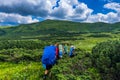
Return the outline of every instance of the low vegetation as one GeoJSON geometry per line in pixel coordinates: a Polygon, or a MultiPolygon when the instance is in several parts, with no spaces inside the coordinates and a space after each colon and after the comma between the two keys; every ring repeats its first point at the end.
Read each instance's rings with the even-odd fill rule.
{"type": "Polygon", "coordinates": [[[2,28],[0,30],[0,80],[42,80],[44,70],[42,67],[41,59],[44,47],[47,45],[50,45],[56,43],[56,42],[61,43],[66,43],[70,45],[68,45],[69,47],[72,43],[75,47],[75,56],[71,58],[67,54],[63,55],[63,58],[58,60],[58,62],[51,70],[47,78],[47,80],[119,80],[120,72],[119,66],[120,68],[120,48],[120,31],[120,23],[111,24],[101,23],[78,23],[66,21],[45,20],[47,21],[44,21],[39,23],[20,25],[16,27],[12,27],[2,28]]]}
{"type": "Polygon", "coordinates": [[[120,68],[119,70],[120,64],[120,48],[119,50],[120,46],[120,41],[106,41],[108,42],[103,42],[96,45],[92,50],[92,59],[91,57],[94,68],[95,67],[96,67],[101,75],[101,78],[105,80],[119,80],[120,78],[120,68]]]}

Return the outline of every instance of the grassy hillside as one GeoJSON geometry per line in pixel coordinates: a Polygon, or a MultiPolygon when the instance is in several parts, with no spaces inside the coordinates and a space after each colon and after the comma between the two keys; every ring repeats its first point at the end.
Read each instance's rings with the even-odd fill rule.
{"type": "Polygon", "coordinates": [[[71,58],[69,56],[69,52],[68,54],[64,54],[62,59],[59,59],[57,64],[51,69],[49,75],[47,76],[48,80],[117,80],[120,78],[119,77],[116,79],[116,75],[112,77],[112,74],[117,73],[117,77],[118,76],[120,76],[120,71],[119,66],[120,68],[120,63],[119,54],[117,54],[111,58],[117,60],[116,66],[115,67],[116,69],[110,67],[109,64],[112,60],[108,59],[108,56],[103,56],[103,54],[101,56],[101,49],[104,53],[108,53],[104,51],[113,52],[114,50],[118,50],[119,51],[114,51],[120,53],[119,49],[120,45],[116,45],[110,44],[113,46],[112,47],[108,45],[106,48],[106,44],[100,45],[102,47],[99,47],[100,42],[108,41],[107,44],[111,40],[116,40],[115,44],[118,44],[120,41],[120,23],[111,24],[101,23],[81,23],[66,21],[47,20],[42,22],[37,23],[20,25],[15,27],[0,28],[0,80],[43,80],[42,77],[43,79],[44,70],[42,66],[41,59],[43,52],[43,50],[46,45],[50,45],[55,43],[57,42],[61,44],[67,43],[68,45],[68,49],[70,48],[71,44],[75,46],[75,56],[71,58]],[[94,51],[98,50],[98,54],[99,60],[96,56],[96,52],[93,55],[93,48],[95,49],[94,51]],[[96,64],[101,66],[96,66],[94,65],[94,61],[96,61],[96,64]],[[103,70],[107,72],[100,72],[102,68],[103,70]],[[117,56],[119,57],[115,59],[116,55],[117,56]],[[12,39],[10,40],[4,40],[6,39],[12,39]],[[96,48],[93,47],[97,45],[96,48]],[[119,47],[115,49],[114,47],[119,47]],[[106,78],[103,77],[105,76],[106,78]]]}
{"type": "Polygon", "coordinates": [[[120,32],[120,23],[110,24],[98,22],[99,23],[83,23],[73,22],[67,21],[51,20],[44,20],[46,21],[30,24],[25,24],[14,27],[7,27],[9,28],[0,29],[0,37],[3,38],[18,38],[30,36],[29,37],[33,36],[32,37],[44,35],[57,35],[66,34],[70,35],[74,33],[75,34],[84,33],[99,32],[120,32]]]}

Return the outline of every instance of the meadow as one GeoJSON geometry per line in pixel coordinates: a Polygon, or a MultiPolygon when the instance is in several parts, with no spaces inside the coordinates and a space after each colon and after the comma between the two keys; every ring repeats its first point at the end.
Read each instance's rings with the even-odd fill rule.
{"type": "MultiPolygon", "coordinates": [[[[98,43],[100,43],[108,41],[120,40],[120,26],[119,28],[120,23],[111,24],[101,23],[80,23],[65,21],[47,20],[39,23],[27,24],[25,24],[14,27],[12,27],[0,28],[0,80],[42,80],[43,74],[44,74],[44,70],[42,66],[41,59],[44,47],[48,45],[55,44],[56,42],[61,43],[67,43],[69,47],[71,44],[75,46],[75,54],[77,55],[72,58],[69,57],[67,53],[65,56],[64,54],[62,59],[58,60],[58,64],[55,65],[51,70],[49,75],[48,76],[47,80],[116,80],[118,79],[111,77],[113,73],[112,72],[115,72],[114,68],[114,67],[111,68],[109,73],[105,72],[101,72],[102,68],[95,65],[103,64],[99,62],[106,62],[104,61],[100,61],[103,60],[108,59],[108,63],[110,62],[110,61],[107,56],[105,58],[102,56],[99,56],[99,45],[101,50],[102,51],[102,50],[101,46],[103,47],[107,45],[102,44],[102,45],[98,43]],[[93,65],[94,61],[97,61],[95,58],[98,57],[98,62],[99,64],[93,65]],[[98,54],[97,56],[93,52],[98,54]],[[104,77],[104,76],[109,76],[105,78],[104,77]],[[97,52],[98,49],[98,53],[97,52]]],[[[106,63],[102,65],[106,70],[104,71],[109,71],[110,66],[107,67],[105,64],[108,64],[106,63]]],[[[119,68],[119,62],[118,62],[113,66],[117,65],[119,68]]],[[[104,49],[103,53],[107,53],[104,49]]],[[[115,60],[119,61],[119,58],[115,60]]],[[[119,54],[116,55],[119,57],[119,54]]],[[[105,49],[108,50],[110,49],[105,49]]],[[[119,51],[114,51],[117,52],[119,51]]],[[[103,56],[102,52],[101,53],[103,56]]]]}
{"type": "MultiPolygon", "coordinates": [[[[43,41],[44,40],[32,39],[26,39],[24,40],[10,40],[1,42],[0,49],[0,79],[3,80],[42,80],[43,72],[44,74],[44,69],[42,68],[41,59],[42,53],[44,46],[51,44],[56,42],[56,41],[52,40],[51,42],[47,40],[43,41]],[[16,45],[15,43],[16,41],[16,45]],[[21,44],[18,44],[19,43],[21,44]],[[22,45],[24,46],[21,46],[22,45]]],[[[120,34],[104,33],[97,33],[100,35],[96,35],[96,33],[85,33],[87,34],[81,34],[73,37],[75,38],[79,38],[75,40],[72,40],[72,38],[68,40],[60,40],[58,39],[57,42],[63,43],[65,42],[70,43],[72,43],[76,48],[76,54],[78,55],[73,58],[69,58],[68,55],[64,55],[63,59],[59,60],[57,65],[54,66],[51,71],[51,76],[50,74],[48,80],[87,80],[99,80],[99,77],[100,77],[96,70],[90,66],[86,66],[91,64],[89,61],[89,54],[91,54],[92,48],[98,43],[110,40],[119,40],[120,38],[120,34]],[[77,65],[78,67],[74,66],[77,65]],[[79,62],[79,64],[76,63],[79,62]],[[97,77],[98,75],[98,78],[95,78],[97,77]],[[96,77],[94,78],[95,75],[96,77]],[[71,68],[72,66],[72,70],[71,68]],[[92,79],[91,77],[92,75],[92,79]],[[77,71],[78,70],[80,71],[77,71]],[[78,76],[75,76],[76,75],[78,76]]],[[[57,39],[59,37],[55,38],[57,39]]],[[[64,37],[65,39],[65,36],[64,37]]]]}

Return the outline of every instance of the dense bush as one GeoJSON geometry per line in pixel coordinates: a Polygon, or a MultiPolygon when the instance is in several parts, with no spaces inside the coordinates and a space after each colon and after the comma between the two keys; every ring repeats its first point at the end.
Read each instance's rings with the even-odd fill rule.
{"type": "Polygon", "coordinates": [[[110,41],[104,42],[97,44],[94,48],[93,46],[92,53],[92,62],[95,68],[96,67],[98,69],[101,74],[102,79],[105,80],[119,80],[120,78],[120,68],[119,70],[120,66],[120,41],[114,40],[116,41],[110,41]]]}
{"type": "Polygon", "coordinates": [[[68,57],[68,55],[63,55],[63,58],[59,60],[58,59],[58,64],[53,67],[51,71],[51,76],[48,77],[52,80],[100,80],[100,78],[99,73],[95,70],[97,69],[92,68],[91,63],[91,61],[89,57],[85,55],[89,54],[84,51],[78,51],[77,49],[77,55],[71,58],[68,57]]]}
{"type": "Polygon", "coordinates": [[[87,37],[93,37],[97,38],[102,37],[113,37],[111,35],[107,34],[95,33],[97,34],[92,34],[87,37]]]}
{"type": "Polygon", "coordinates": [[[0,42],[0,50],[5,49],[9,49],[18,48],[29,49],[33,49],[31,50],[36,49],[40,49],[45,47],[43,46],[50,44],[47,42],[41,41],[27,40],[3,40],[1,41],[0,42]]]}
{"type": "Polygon", "coordinates": [[[38,41],[30,40],[3,40],[5,41],[0,41],[0,61],[5,61],[3,62],[7,61],[12,62],[29,61],[40,61],[40,57],[42,56],[42,51],[44,47],[44,46],[49,45],[49,42],[38,41]]]}
{"type": "Polygon", "coordinates": [[[4,62],[8,61],[9,62],[13,62],[17,63],[21,61],[40,61],[40,59],[42,55],[42,50],[41,49],[29,50],[24,49],[20,48],[19,49],[17,48],[13,48],[15,49],[10,49],[4,50],[6,49],[0,50],[0,62],[4,62]]]}

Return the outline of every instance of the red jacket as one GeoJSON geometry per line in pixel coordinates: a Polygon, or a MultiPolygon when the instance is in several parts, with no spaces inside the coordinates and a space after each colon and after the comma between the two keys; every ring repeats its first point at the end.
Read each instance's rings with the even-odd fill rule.
{"type": "Polygon", "coordinates": [[[56,47],[56,58],[58,58],[59,54],[59,49],[60,48],[56,47]]]}

